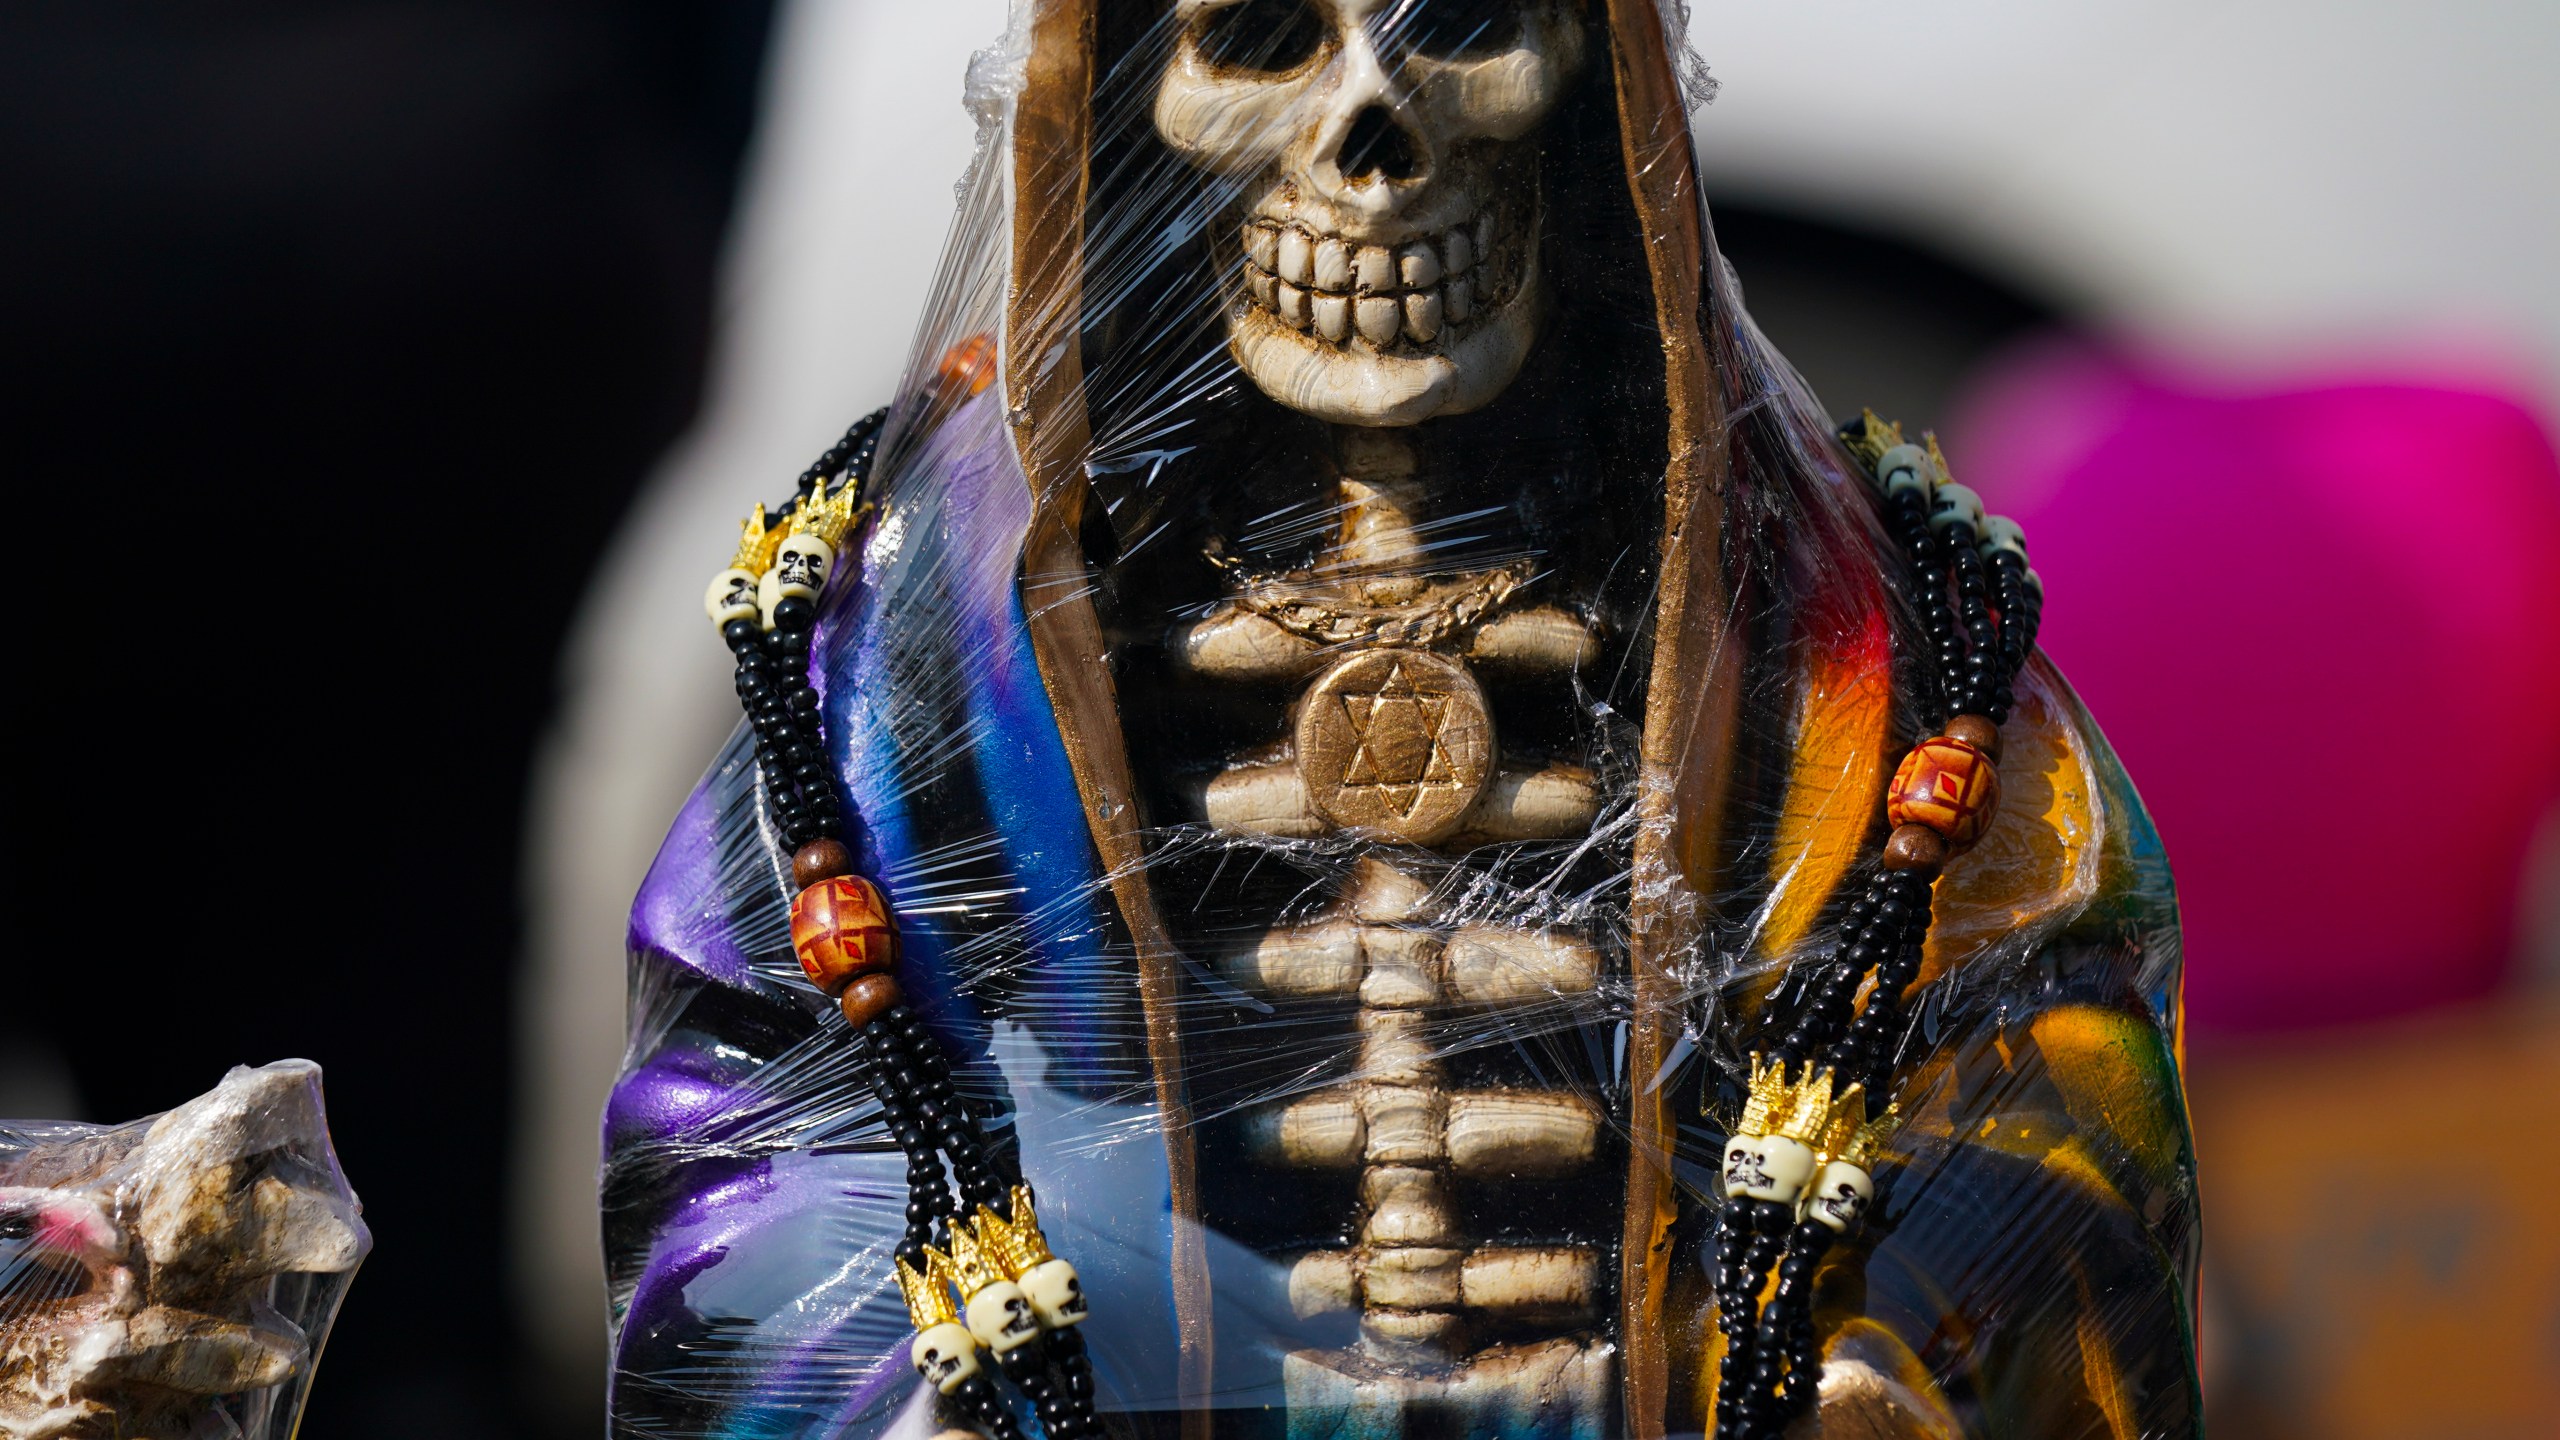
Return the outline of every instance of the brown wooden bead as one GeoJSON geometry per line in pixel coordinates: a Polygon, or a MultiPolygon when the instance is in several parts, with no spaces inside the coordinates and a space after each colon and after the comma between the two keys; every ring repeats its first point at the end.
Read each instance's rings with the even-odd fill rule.
{"type": "Polygon", "coordinates": [[[1977,714],[1958,715],[1947,724],[1944,734],[1971,746],[1996,760],[2000,751],[1999,727],[1987,717],[1977,714]]]}
{"type": "Polygon", "coordinates": [[[1933,878],[1941,871],[1948,856],[1948,846],[1945,839],[1925,824],[1905,824],[1894,828],[1885,846],[1882,863],[1887,870],[1912,871],[1933,878]]]}
{"type": "Polygon", "coordinates": [[[852,874],[854,866],[850,852],[841,842],[833,839],[819,839],[799,848],[793,859],[793,875],[795,887],[803,890],[821,881],[852,874]]]}
{"type": "Polygon", "coordinates": [[[857,875],[825,879],[802,890],[792,903],[790,914],[791,943],[808,978],[823,992],[834,996],[860,976],[888,971],[895,963],[897,944],[896,926],[878,889],[857,875]]]}
{"type": "Polygon", "coordinates": [[[839,1005],[848,1023],[858,1029],[866,1025],[902,1000],[901,988],[893,977],[885,974],[871,974],[857,980],[840,996],[839,1005]]]}

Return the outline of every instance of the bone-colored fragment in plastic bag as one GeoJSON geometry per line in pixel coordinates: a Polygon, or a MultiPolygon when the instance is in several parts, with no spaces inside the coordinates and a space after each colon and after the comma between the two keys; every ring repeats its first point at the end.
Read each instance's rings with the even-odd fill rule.
{"type": "Polygon", "coordinates": [[[0,1299],[0,1436],[11,1440],[223,1436],[241,1440],[287,1440],[296,1425],[319,1347],[371,1239],[329,1143],[316,1066],[288,1061],[231,1071],[214,1090],[158,1117],[119,1126],[8,1122],[0,1133],[0,1273],[50,1273],[48,1284],[11,1287],[0,1299]]]}

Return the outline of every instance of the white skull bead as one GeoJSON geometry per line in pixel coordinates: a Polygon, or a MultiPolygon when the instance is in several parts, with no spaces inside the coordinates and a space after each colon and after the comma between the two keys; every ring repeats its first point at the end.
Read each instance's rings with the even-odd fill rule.
{"type": "Polygon", "coordinates": [[[911,1358],[919,1374],[944,1394],[949,1394],[981,1371],[976,1342],[969,1331],[957,1323],[946,1321],[927,1328],[918,1334],[911,1347],[911,1358]]]}
{"type": "Polygon", "coordinates": [[[736,620],[758,618],[761,609],[758,597],[759,577],[743,569],[733,567],[717,572],[705,592],[705,609],[715,627],[723,627],[736,620]]]}
{"type": "Polygon", "coordinates": [[[1081,1323],[1088,1316],[1088,1304],[1075,1269],[1064,1259],[1053,1258],[1031,1268],[1020,1277],[1020,1283],[1044,1327],[1058,1329],[1081,1323]]]}
{"type": "Polygon", "coordinates": [[[1926,450],[1919,445],[1903,444],[1888,448],[1877,460],[1875,470],[1877,482],[1887,497],[1891,498],[1905,491],[1916,490],[1926,499],[1931,488],[1934,466],[1926,450]]]}
{"type": "Polygon", "coordinates": [[[967,1299],[966,1314],[969,1331],[992,1352],[1001,1355],[1032,1341],[1042,1329],[1029,1297],[1021,1287],[1009,1281],[996,1281],[976,1291],[967,1299]]]}
{"type": "Polygon", "coordinates": [[[1729,1140],[1724,1157],[1724,1179],[1727,1197],[1793,1203],[1814,1172],[1815,1152],[1801,1142],[1782,1136],[1736,1136],[1729,1140]]]}
{"type": "Polygon", "coordinates": [[[1985,518],[1979,528],[1977,550],[1986,559],[2003,550],[2014,552],[2023,561],[2027,556],[2023,528],[2006,516],[1993,515],[1985,518]]]}
{"type": "Polygon", "coordinates": [[[1977,494],[1962,484],[1950,481],[1936,485],[1928,522],[1933,534],[1944,532],[1958,524],[1963,524],[1978,535],[1986,512],[1977,494]]]}
{"type": "Polygon", "coordinates": [[[1396,427],[1483,407],[1516,377],[1550,302],[1538,265],[1537,131],[1563,96],[1585,49],[1580,20],[1562,0],[1511,0],[1465,7],[1380,0],[1176,0],[1178,37],[1158,84],[1152,118],[1166,145],[1197,167],[1240,183],[1243,292],[1228,310],[1229,344],[1241,368],[1273,400],[1334,423],[1396,427]]]}
{"type": "Polygon", "coordinates": [[[826,542],[812,535],[797,534],[785,538],[777,551],[773,571],[777,594],[815,600],[820,595],[831,571],[835,551],[826,542]]]}
{"type": "Polygon", "coordinates": [[[1836,1232],[1844,1232],[1857,1222],[1874,1197],[1873,1178],[1862,1168],[1844,1161],[1832,1161],[1824,1167],[1808,1195],[1805,1208],[1808,1215],[1836,1232]]]}

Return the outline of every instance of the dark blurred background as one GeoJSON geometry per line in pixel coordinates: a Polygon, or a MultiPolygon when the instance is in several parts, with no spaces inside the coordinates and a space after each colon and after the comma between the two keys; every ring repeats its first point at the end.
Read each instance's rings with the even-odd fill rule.
{"type": "MultiPolygon", "coordinates": [[[[695,605],[711,542],[889,388],[922,300],[973,131],[958,102],[968,50],[1001,34],[1003,0],[541,0],[184,6],[23,0],[0,11],[0,335],[19,573],[60,577],[21,603],[7,796],[10,960],[0,998],[0,1112],[111,1120],[167,1109],[238,1063],[305,1054],[325,1065],[338,1148],[379,1239],[336,1329],[305,1436],[575,1436],[600,1429],[603,1307],[593,1231],[594,1115],[619,1047],[619,915],[672,808],[733,716],[695,605]]],[[[2548,1194],[2553,1107],[2560,894],[2560,495],[2547,434],[2560,307],[2560,116],[2529,57],[2560,36],[2548,12],[2478,3],[2419,20],[2362,5],[2008,7],[1814,0],[1784,8],[1699,4],[1692,34],[1727,88],[1699,122],[1719,236],[1759,320],[1831,404],[1945,428],[1959,472],[2024,521],[2055,599],[2046,642],[2100,714],[2157,813],[2188,904],[2192,1083],[2208,1190],[2208,1366],[2228,1435],[2539,1437],[2560,1431],[2560,1253],[2497,1194],[2548,1194]],[[2360,1117],[2395,1112],[2447,1053],[2465,1057],[2484,1172],[2462,1208],[2400,1206],[2360,1117]],[[2399,811],[2353,780],[2378,755],[2424,771],[2399,811]]]]}
{"type": "Polygon", "coordinates": [[[524,790],[572,608],[653,460],[690,420],[702,380],[714,265],[751,126],[769,13],[751,0],[158,4],[27,1],[0,8],[0,288],[16,566],[64,603],[13,627],[9,972],[0,1035],[12,1074],[67,1080],[63,1106],[102,1120],[156,1112],[207,1088],[230,1064],[304,1054],[324,1062],[338,1146],[382,1240],[345,1308],[304,1433],[316,1439],[530,1435],[520,1334],[502,1270],[524,790]]]}

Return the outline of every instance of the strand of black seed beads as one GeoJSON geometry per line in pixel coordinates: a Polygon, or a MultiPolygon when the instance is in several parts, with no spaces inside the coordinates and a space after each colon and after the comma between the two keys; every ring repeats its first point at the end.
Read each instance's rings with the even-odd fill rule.
{"type": "Polygon", "coordinates": [[[918,1335],[911,1352],[920,1373],[963,1407],[993,1440],[1022,1440],[1013,1412],[977,1363],[981,1345],[1035,1405],[1051,1440],[1081,1440],[1097,1434],[1090,1361],[1076,1327],[1086,1315],[1073,1267],[1047,1252],[1029,1191],[991,1152],[975,1115],[953,1088],[948,1060],[894,979],[896,923],[876,886],[856,874],[841,830],[846,810],[825,750],[820,698],[807,681],[818,606],[845,537],[862,512],[860,497],[887,413],[867,415],[800,477],[795,498],[771,519],[759,505],[745,524],[737,555],[706,591],[706,608],[737,660],[736,688],[754,735],[763,800],[793,856],[792,943],[804,971],[838,1005],[852,1030],[852,1055],[906,1161],[909,1195],[895,1265],[918,1335]]]}
{"type": "Polygon", "coordinates": [[[1841,951],[1799,1002],[1793,1023],[1766,1055],[1754,1054],[1749,1098],[1725,1153],[1726,1203],[1716,1229],[1719,1324],[1726,1341],[1715,1415],[1718,1440],[1774,1440],[1815,1401],[1821,1366],[1812,1313],[1812,1287],[1827,1250],[1857,1228],[1875,1195],[1871,1168],[1896,1115],[1889,1101],[1904,999],[1922,964],[1935,879],[1949,857],[1977,839],[1996,807],[1998,732],[2012,705],[2014,680],[2032,649],[2043,597],[2016,524],[1985,515],[1970,489],[1949,481],[1934,439],[1915,447],[1870,413],[1842,431],[1842,440],[1868,467],[1907,567],[1911,597],[1933,646],[1933,685],[1924,686],[1924,718],[1935,733],[1907,754],[1888,792],[1889,836],[1879,874],[1844,914],[1841,951]],[[1864,984],[1868,1004],[1851,1020],[1851,1005],[1864,984]],[[1764,1310],[1760,1301],[1774,1263],[1777,1281],[1764,1310]]]}

